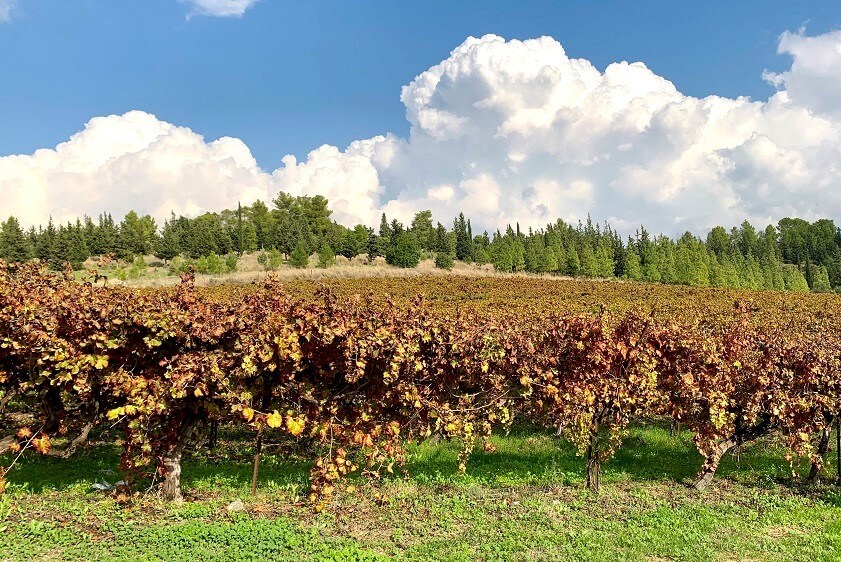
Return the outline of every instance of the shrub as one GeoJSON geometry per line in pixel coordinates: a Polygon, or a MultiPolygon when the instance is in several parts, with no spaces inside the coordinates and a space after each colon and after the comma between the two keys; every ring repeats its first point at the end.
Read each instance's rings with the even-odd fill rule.
{"type": "Polygon", "coordinates": [[[274,271],[278,269],[282,262],[282,257],[279,251],[273,249],[268,252],[261,252],[258,256],[257,260],[259,264],[263,266],[266,271],[274,271]]]}
{"type": "Polygon", "coordinates": [[[187,271],[188,265],[186,261],[180,256],[176,256],[170,261],[169,268],[169,275],[179,275],[187,271]]]}
{"type": "Polygon", "coordinates": [[[386,260],[389,264],[404,268],[416,268],[420,260],[420,248],[416,237],[413,232],[404,231],[397,236],[394,244],[390,246],[387,252],[386,260]]]}
{"type": "Polygon", "coordinates": [[[232,252],[227,255],[225,259],[225,263],[227,272],[233,272],[237,271],[238,265],[238,255],[232,252]]]}
{"type": "Polygon", "coordinates": [[[448,253],[444,252],[438,252],[435,257],[435,266],[440,269],[447,270],[452,270],[454,262],[452,258],[448,253]]]}

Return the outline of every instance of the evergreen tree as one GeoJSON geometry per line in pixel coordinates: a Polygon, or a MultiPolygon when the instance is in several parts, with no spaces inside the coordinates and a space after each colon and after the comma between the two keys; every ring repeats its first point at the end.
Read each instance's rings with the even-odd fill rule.
{"type": "Polygon", "coordinates": [[[290,255],[289,264],[296,268],[304,268],[308,266],[309,260],[309,253],[303,241],[299,241],[290,255]]]}
{"type": "Polygon", "coordinates": [[[543,262],[541,268],[542,272],[554,272],[558,270],[559,264],[557,255],[553,247],[549,247],[544,249],[542,258],[543,262]]]}
{"type": "Polygon", "coordinates": [[[340,254],[349,259],[368,251],[369,247],[369,239],[373,232],[363,225],[359,224],[352,230],[346,230],[343,235],[340,245],[340,254]]]}
{"type": "Polygon", "coordinates": [[[335,265],[335,254],[330,246],[326,243],[324,243],[319,250],[318,255],[318,267],[323,268],[327,268],[331,266],[335,265]]]}
{"type": "Polygon", "coordinates": [[[248,217],[250,223],[254,225],[257,249],[270,249],[270,234],[273,221],[269,210],[265,203],[258,201],[244,210],[244,216],[248,217]]]}
{"type": "Polygon", "coordinates": [[[420,247],[416,237],[412,232],[401,230],[396,236],[386,256],[387,263],[403,268],[413,268],[417,266],[420,260],[420,247]]]}
{"type": "Polygon", "coordinates": [[[812,265],[813,272],[812,275],[812,284],[810,287],[812,291],[819,292],[827,292],[831,290],[829,279],[826,267],[812,265]]]}
{"type": "Polygon", "coordinates": [[[596,261],[597,276],[604,278],[613,278],[615,273],[614,252],[613,246],[609,238],[601,238],[598,243],[595,257],[596,261]]]}
{"type": "Polygon", "coordinates": [[[679,284],[688,285],[692,285],[695,278],[695,265],[692,260],[691,250],[685,245],[679,243],[675,257],[675,282],[679,284]]]}
{"type": "MultiPolygon", "coordinates": [[[[477,249],[475,262],[480,265],[491,263],[492,259],[488,251],[485,247],[481,247],[477,249]]],[[[442,253],[441,251],[437,253],[442,253]]]]}
{"type": "Polygon", "coordinates": [[[11,215],[0,227],[0,257],[11,262],[22,262],[26,261],[32,257],[33,250],[17,219],[11,215]]]}
{"type": "Polygon", "coordinates": [[[716,226],[707,234],[706,245],[707,249],[714,254],[720,259],[725,256],[730,255],[730,238],[726,230],[720,226],[716,226]]]}
{"type": "Polygon", "coordinates": [[[54,248],[57,238],[57,231],[53,223],[52,217],[50,217],[48,223],[47,228],[40,233],[38,241],[35,248],[36,257],[43,262],[47,263],[52,260],[54,252],[54,248]]]}
{"type": "Polygon", "coordinates": [[[629,248],[626,253],[625,268],[624,278],[634,281],[639,281],[643,280],[643,274],[639,256],[635,248],[629,248]]]}
{"type": "Polygon", "coordinates": [[[81,225],[77,223],[75,227],[68,226],[68,231],[70,239],[70,249],[68,259],[74,269],[79,270],[83,268],[83,263],[90,257],[90,253],[87,247],[81,225]]]}
{"type": "Polygon", "coordinates": [[[489,249],[492,264],[497,271],[509,273],[513,271],[513,246],[512,241],[508,236],[502,237],[498,231],[494,236],[489,249]]]}
{"type": "Polygon", "coordinates": [[[456,250],[455,248],[456,259],[467,262],[472,261],[472,237],[470,233],[463,213],[459,213],[458,217],[454,221],[454,230],[456,237],[456,250]]]}
{"type": "Polygon", "coordinates": [[[807,281],[799,269],[793,265],[787,264],[781,267],[781,273],[786,290],[796,292],[809,292],[809,287],[807,281]]]}
{"type": "Polygon", "coordinates": [[[451,270],[454,264],[452,259],[448,253],[442,252],[437,252],[435,259],[435,266],[440,269],[447,270],[451,270]]]}
{"type": "Polygon", "coordinates": [[[376,251],[377,255],[385,257],[387,256],[391,248],[393,235],[394,235],[386,217],[385,213],[382,213],[377,242],[376,251]]]}
{"type": "Polygon", "coordinates": [[[428,210],[424,210],[415,214],[410,226],[410,231],[414,233],[422,250],[433,251],[432,243],[433,241],[433,234],[432,213],[428,210]]]}
{"type": "Polygon", "coordinates": [[[598,277],[599,273],[599,265],[592,247],[587,243],[585,243],[582,248],[580,256],[580,273],[586,277],[598,277]]]}
{"type": "Polygon", "coordinates": [[[519,236],[513,240],[512,247],[512,266],[513,272],[519,272],[525,270],[525,248],[520,236],[519,236]]]}
{"type": "Polygon", "coordinates": [[[67,224],[58,230],[49,263],[51,269],[58,271],[62,270],[65,264],[69,263],[74,270],[82,270],[83,262],[88,259],[89,255],[81,229],[76,228],[71,224],[67,224]]]}
{"type": "Polygon", "coordinates": [[[566,254],[566,274],[573,276],[578,276],[581,272],[581,265],[579,256],[577,251],[575,247],[570,247],[566,254]]]}
{"type": "Polygon", "coordinates": [[[180,255],[181,251],[177,229],[174,222],[168,220],[164,225],[159,242],[156,246],[154,255],[165,262],[172,260],[176,256],[180,255]]]}
{"type": "Polygon", "coordinates": [[[452,256],[453,255],[447,230],[439,221],[432,235],[432,241],[430,244],[430,250],[437,252],[444,252],[448,253],[452,256]]]}
{"type": "Polygon", "coordinates": [[[372,232],[371,233],[368,239],[367,250],[367,257],[370,263],[377,257],[380,256],[379,250],[381,243],[378,235],[377,235],[372,232]]]}
{"type": "Polygon", "coordinates": [[[150,253],[154,243],[156,234],[156,228],[154,220],[148,215],[141,217],[134,211],[129,211],[119,226],[115,250],[119,258],[127,259],[137,255],[146,255],[150,253]]]}
{"type": "Polygon", "coordinates": [[[231,249],[230,238],[226,238],[226,234],[217,215],[211,213],[207,213],[190,221],[190,224],[183,249],[189,257],[195,259],[208,256],[212,253],[218,254],[227,254],[231,249]]]}

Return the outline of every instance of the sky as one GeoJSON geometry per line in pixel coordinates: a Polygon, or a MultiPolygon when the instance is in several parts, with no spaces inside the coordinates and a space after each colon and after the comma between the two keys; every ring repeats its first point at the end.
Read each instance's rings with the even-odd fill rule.
{"type": "Polygon", "coordinates": [[[108,210],[118,215],[133,207],[163,220],[172,211],[192,215],[274,196],[278,191],[329,196],[339,222],[377,224],[381,211],[407,222],[415,211],[429,207],[444,224],[462,210],[484,229],[515,221],[535,227],[560,217],[574,222],[590,214],[629,231],[639,224],[670,234],[751,220],[762,225],[788,215],[841,218],[841,32],[841,6],[836,2],[705,2],[701,7],[675,2],[471,1],[437,2],[234,0],[0,0],[0,215],[18,215],[26,225],[108,210]]]}

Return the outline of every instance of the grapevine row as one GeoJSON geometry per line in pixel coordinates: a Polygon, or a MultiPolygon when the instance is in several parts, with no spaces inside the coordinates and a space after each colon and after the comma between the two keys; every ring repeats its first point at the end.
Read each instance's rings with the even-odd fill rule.
{"type": "Polygon", "coordinates": [[[122,448],[121,467],[130,483],[151,475],[167,499],[181,498],[181,460],[186,447],[218,424],[249,427],[261,438],[266,430],[280,431],[301,442],[301,450],[312,453],[310,499],[318,504],[342,487],[342,477],[354,473],[375,475],[406,463],[406,444],[435,435],[462,441],[461,470],[478,441],[506,428],[516,418],[562,430],[587,459],[587,486],[598,490],[600,467],[614,453],[631,421],[670,418],[692,430],[704,462],[694,486],[707,487],[723,455],[735,446],[774,431],[783,435],[791,455],[811,461],[813,479],[820,473],[831,425],[841,410],[841,314],[832,306],[814,307],[804,316],[764,310],[745,300],[698,315],[696,310],[663,312],[642,306],[574,313],[545,300],[543,305],[510,312],[493,307],[448,307],[415,298],[409,304],[377,296],[338,296],[326,288],[313,295],[294,295],[274,279],[226,297],[195,288],[189,273],[175,290],[132,290],[74,281],[70,272],[55,276],[37,264],[0,264],[0,413],[16,423],[11,436],[0,435],[0,447],[49,453],[58,435],[67,444],[60,454],[70,456],[95,428],[117,430],[122,448]]]}

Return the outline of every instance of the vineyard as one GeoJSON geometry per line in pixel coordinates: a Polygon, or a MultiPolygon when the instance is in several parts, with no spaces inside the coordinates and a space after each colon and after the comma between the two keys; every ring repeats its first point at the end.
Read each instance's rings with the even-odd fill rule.
{"type": "Polygon", "coordinates": [[[374,479],[406,464],[406,445],[434,437],[460,443],[459,471],[469,471],[471,453],[479,446],[492,453],[491,434],[506,431],[515,420],[554,429],[574,444],[586,463],[586,486],[598,492],[601,467],[620,448],[630,422],[669,420],[674,427],[690,430],[703,460],[693,485],[700,490],[709,485],[723,456],[735,447],[773,432],[783,436],[791,463],[810,462],[809,480],[817,480],[823,471],[833,423],[841,409],[841,309],[835,296],[790,296],[779,293],[744,294],[692,289],[682,291],[651,285],[450,278],[381,281],[378,293],[365,293],[366,280],[347,280],[326,288],[285,287],[271,279],[257,286],[196,289],[189,273],[175,290],[132,290],[73,282],[71,274],[54,275],[33,264],[0,267],[0,393],[5,427],[16,424],[1,443],[19,456],[27,451],[70,458],[91,433],[106,427],[120,446],[125,495],[151,482],[166,499],[181,499],[181,458],[189,444],[214,438],[220,427],[243,427],[255,434],[254,487],[258,485],[261,442],[268,432],[280,432],[295,440],[311,460],[309,500],[318,511],[337,493],[355,492],[344,476],[358,474],[374,479]]]}

